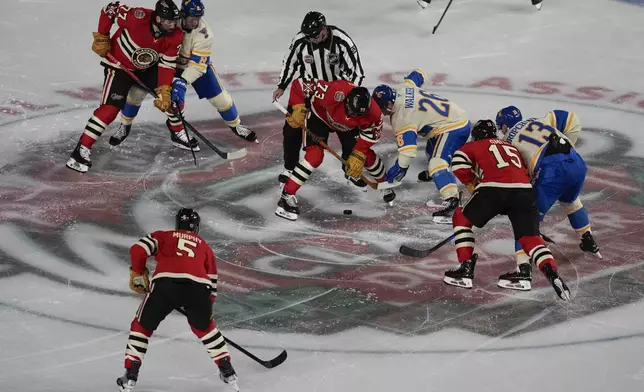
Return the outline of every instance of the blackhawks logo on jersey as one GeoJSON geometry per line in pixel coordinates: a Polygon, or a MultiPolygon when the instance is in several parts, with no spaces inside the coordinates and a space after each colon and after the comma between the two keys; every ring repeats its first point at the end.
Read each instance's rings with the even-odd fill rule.
{"type": "Polygon", "coordinates": [[[152,49],[148,48],[139,48],[134,51],[132,55],[132,62],[137,68],[144,69],[148,68],[154,64],[159,60],[159,54],[152,49]]]}

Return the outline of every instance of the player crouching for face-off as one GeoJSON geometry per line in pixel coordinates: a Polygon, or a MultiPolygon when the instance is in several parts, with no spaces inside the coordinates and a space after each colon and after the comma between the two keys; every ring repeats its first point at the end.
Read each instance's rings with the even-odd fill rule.
{"type": "MultiPolygon", "coordinates": [[[[276,215],[289,220],[296,220],[299,214],[299,209],[295,195],[297,191],[308,179],[314,170],[322,164],[324,157],[324,149],[318,142],[328,143],[330,133],[336,133],[342,145],[343,157],[346,162],[344,169],[346,175],[354,180],[362,178],[363,168],[378,182],[384,182],[384,166],[381,159],[370,147],[380,139],[382,128],[381,111],[366,88],[358,87],[347,81],[341,80],[329,82],[321,81],[306,82],[298,80],[291,85],[291,96],[300,96],[303,104],[311,108],[303,122],[303,126],[306,130],[305,153],[286,182],[275,212],[276,215]]],[[[395,194],[390,188],[383,191],[383,200],[388,203],[394,200],[395,194]]],[[[289,99],[289,106],[296,110],[297,105],[289,99]]],[[[289,113],[289,116],[301,115],[301,111],[289,113]]]]}
{"type": "MultiPolygon", "coordinates": [[[[213,44],[213,34],[207,22],[203,18],[206,9],[201,0],[183,0],[181,8],[181,18],[177,24],[184,34],[177,62],[177,70],[172,86],[172,100],[183,115],[185,96],[188,85],[192,85],[200,99],[207,99],[217,110],[222,119],[236,135],[248,141],[257,141],[256,134],[242,123],[235,103],[220,79],[212,63],[211,56],[213,44]]],[[[145,97],[145,93],[138,89],[132,89],[121,113],[121,124],[117,132],[110,138],[109,143],[114,146],[118,145],[123,142],[130,132],[133,121],[136,116],[145,97]]],[[[166,125],[171,135],[171,140],[175,146],[183,149],[199,151],[199,146],[197,140],[191,137],[189,142],[181,120],[172,110],[168,110],[167,115],[166,125]]]]}
{"type": "Polygon", "coordinates": [[[153,103],[157,108],[164,112],[169,110],[171,105],[171,85],[175,70],[174,65],[178,55],[178,49],[182,39],[182,32],[176,28],[176,21],[179,17],[179,10],[171,0],[158,0],[154,10],[143,8],[131,8],[116,2],[110,3],[102,10],[99,18],[98,31],[94,33],[93,51],[105,59],[100,62],[104,69],[104,78],[103,91],[100,105],[88,121],[78,143],[66,164],[68,168],[84,173],[92,166],[90,150],[109,124],[114,120],[124,105],[129,91],[136,83],[122,68],[130,70],[148,87],[155,90],[158,96],[153,103]],[[110,38],[110,31],[114,23],[120,27],[110,38]],[[107,57],[108,53],[112,55],[116,62],[107,57]]]}
{"type": "Polygon", "coordinates": [[[554,259],[539,233],[539,216],[529,176],[517,148],[506,141],[497,138],[496,125],[490,120],[481,120],[474,125],[471,134],[472,140],[456,151],[451,163],[453,174],[474,194],[464,207],[459,207],[455,210],[452,220],[457,256],[460,264],[459,268],[445,272],[444,283],[470,289],[473,285],[474,271],[478,256],[474,252],[474,244],[473,225],[480,228],[497,215],[507,215],[511,223],[515,236],[532,261],[546,277],[560,298],[566,301],[570,301],[570,292],[563,280],[559,277],[554,259]]]}
{"type": "Polygon", "coordinates": [[[386,181],[392,183],[403,179],[412,161],[416,157],[418,136],[427,138],[426,153],[428,160],[428,174],[433,180],[443,200],[440,210],[433,213],[433,221],[437,223],[449,224],[454,210],[458,205],[458,192],[456,180],[449,167],[453,153],[469,139],[471,126],[466,111],[451,101],[421,88],[427,78],[423,70],[417,69],[406,76],[403,83],[393,88],[387,85],[379,85],[374,89],[373,97],[380,107],[384,115],[389,115],[398,146],[398,159],[386,173],[386,181]]]}
{"type": "Polygon", "coordinates": [[[125,353],[125,374],[116,380],[121,392],[132,392],[138,380],[138,375],[152,335],[161,322],[174,310],[180,308],[184,310],[189,324],[193,332],[202,342],[210,356],[219,368],[221,381],[238,391],[236,373],[232,366],[226,342],[223,336],[218,330],[214,321],[212,306],[216,300],[218,276],[214,253],[205,240],[199,236],[200,216],[194,209],[182,208],[177,212],[175,229],[167,231],[156,231],[142,238],[131,247],[130,287],[135,293],[146,294],[131,325],[125,353]],[[147,258],[152,256],[156,258],[157,264],[152,280],[148,276],[149,272],[146,266],[147,258]]]}

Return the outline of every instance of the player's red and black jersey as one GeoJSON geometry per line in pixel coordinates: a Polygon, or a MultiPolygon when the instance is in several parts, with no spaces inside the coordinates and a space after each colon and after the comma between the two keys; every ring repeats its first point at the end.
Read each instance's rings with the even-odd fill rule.
{"type": "Polygon", "coordinates": [[[356,86],[350,82],[342,80],[327,82],[323,81],[303,82],[301,87],[298,82],[293,84],[292,90],[295,88],[302,88],[304,94],[311,97],[311,111],[332,130],[339,132],[349,132],[357,128],[359,131],[359,139],[355,148],[366,153],[370,146],[377,142],[380,137],[383,125],[381,109],[372,98],[369,110],[365,115],[360,117],[350,116],[346,113],[344,101],[349,92],[356,86]]]}
{"type": "Polygon", "coordinates": [[[488,138],[475,141],[468,142],[454,153],[451,164],[453,174],[464,184],[477,184],[477,188],[484,187],[517,188],[532,188],[526,167],[517,148],[503,140],[495,138],[488,138]]]}
{"type": "Polygon", "coordinates": [[[187,279],[210,286],[216,293],[217,281],[218,277],[214,253],[206,241],[193,232],[184,230],[171,230],[167,231],[156,231],[142,238],[130,248],[131,268],[138,273],[143,273],[148,257],[154,256],[158,263],[151,280],[163,278],[187,279]]]}
{"type": "MultiPolygon", "coordinates": [[[[98,32],[105,35],[109,35],[113,24],[117,23],[118,29],[111,37],[111,48],[110,53],[120,62],[121,66],[132,71],[143,70],[158,65],[158,85],[171,85],[175,72],[175,67],[179,49],[183,38],[183,32],[178,27],[170,33],[156,38],[152,31],[152,16],[153,10],[144,8],[131,8],[118,2],[112,2],[102,9],[99,19],[98,32]]],[[[106,58],[103,63],[114,68],[120,67],[106,58]]]]}

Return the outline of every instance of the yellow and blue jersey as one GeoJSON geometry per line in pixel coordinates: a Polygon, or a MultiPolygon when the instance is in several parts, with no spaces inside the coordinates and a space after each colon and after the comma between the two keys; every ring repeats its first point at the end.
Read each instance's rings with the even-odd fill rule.
{"type": "Polygon", "coordinates": [[[429,138],[435,138],[447,132],[464,128],[469,124],[467,112],[452,101],[423,89],[423,85],[428,78],[422,69],[416,69],[406,76],[402,84],[395,87],[397,98],[394,104],[391,122],[397,141],[399,154],[411,157],[416,156],[418,136],[429,138]]]}
{"type": "Polygon", "coordinates": [[[551,116],[551,122],[554,122],[556,128],[566,136],[570,141],[573,146],[575,146],[578,137],[581,131],[581,125],[578,116],[573,112],[566,111],[562,110],[554,110],[550,112],[549,111],[548,116],[551,116]]]}
{"type": "Polygon", "coordinates": [[[179,59],[177,68],[184,71],[180,75],[190,84],[206,73],[211,62],[210,58],[212,50],[213,40],[213,35],[211,30],[207,23],[202,18],[199,23],[198,27],[189,32],[184,32],[183,40],[179,52],[179,59]]]}

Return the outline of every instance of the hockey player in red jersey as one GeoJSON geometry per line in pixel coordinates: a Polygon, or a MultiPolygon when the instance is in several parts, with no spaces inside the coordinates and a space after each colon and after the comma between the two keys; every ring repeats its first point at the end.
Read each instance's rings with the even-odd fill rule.
{"type": "Polygon", "coordinates": [[[516,147],[505,141],[497,138],[496,127],[492,120],[479,120],[471,131],[472,141],[467,143],[455,152],[451,165],[453,174],[473,193],[472,198],[462,207],[456,209],[452,218],[457,256],[460,264],[459,268],[445,272],[444,282],[448,284],[471,289],[477,256],[474,252],[474,239],[472,226],[481,227],[497,215],[507,215],[511,222],[515,237],[521,244],[533,263],[539,268],[549,281],[560,298],[570,302],[570,292],[563,280],[559,277],[554,259],[539,233],[539,217],[535,199],[527,170],[516,147]]]}
{"type": "MultiPolygon", "coordinates": [[[[336,133],[342,145],[342,155],[346,162],[344,169],[346,176],[357,185],[363,185],[357,180],[361,178],[364,167],[378,182],[383,182],[385,173],[382,161],[370,147],[380,139],[383,124],[381,110],[371,97],[368,90],[363,87],[357,87],[350,82],[342,80],[328,82],[322,81],[306,81],[298,80],[292,84],[288,106],[295,110],[305,103],[309,110],[305,122],[306,135],[305,144],[305,156],[299,162],[286,182],[275,212],[276,215],[289,220],[296,220],[299,214],[295,193],[308,179],[311,174],[324,160],[324,150],[317,141],[328,142],[329,133],[336,133]]],[[[382,198],[387,202],[394,201],[395,195],[392,189],[386,189],[382,198]]],[[[296,115],[295,111],[287,116],[296,115]]]]}
{"type": "Polygon", "coordinates": [[[217,328],[213,319],[212,306],[216,298],[218,277],[214,253],[207,243],[199,236],[200,218],[197,212],[192,209],[182,208],[176,213],[176,230],[156,231],[142,238],[130,248],[131,261],[130,288],[135,292],[145,296],[131,325],[125,353],[125,374],[116,381],[122,392],[131,392],[136,384],[140,367],[146,353],[150,338],[155,330],[168,314],[178,308],[183,308],[193,333],[202,341],[208,352],[219,368],[221,380],[237,391],[237,376],[230,361],[230,355],[224,338],[217,328]],[[158,263],[151,281],[146,264],[147,258],[154,256],[158,263]]]}
{"type": "Polygon", "coordinates": [[[94,33],[93,51],[105,59],[100,62],[104,69],[104,82],[100,106],[94,111],[93,115],[88,121],[77,145],[67,163],[67,167],[82,173],[87,172],[91,164],[90,150],[105,129],[116,117],[124,105],[129,91],[136,84],[121,67],[134,72],[137,77],[150,88],[155,90],[158,96],[154,103],[157,108],[165,112],[169,110],[171,105],[171,86],[175,70],[175,64],[183,34],[176,26],[176,21],[179,17],[179,10],[172,0],[158,0],[154,10],[143,8],[131,8],[118,2],[109,3],[102,11],[99,18],[98,31],[94,33]],[[110,31],[114,23],[119,27],[110,38],[110,31]],[[119,62],[117,64],[106,57],[109,53],[119,62]]]}

